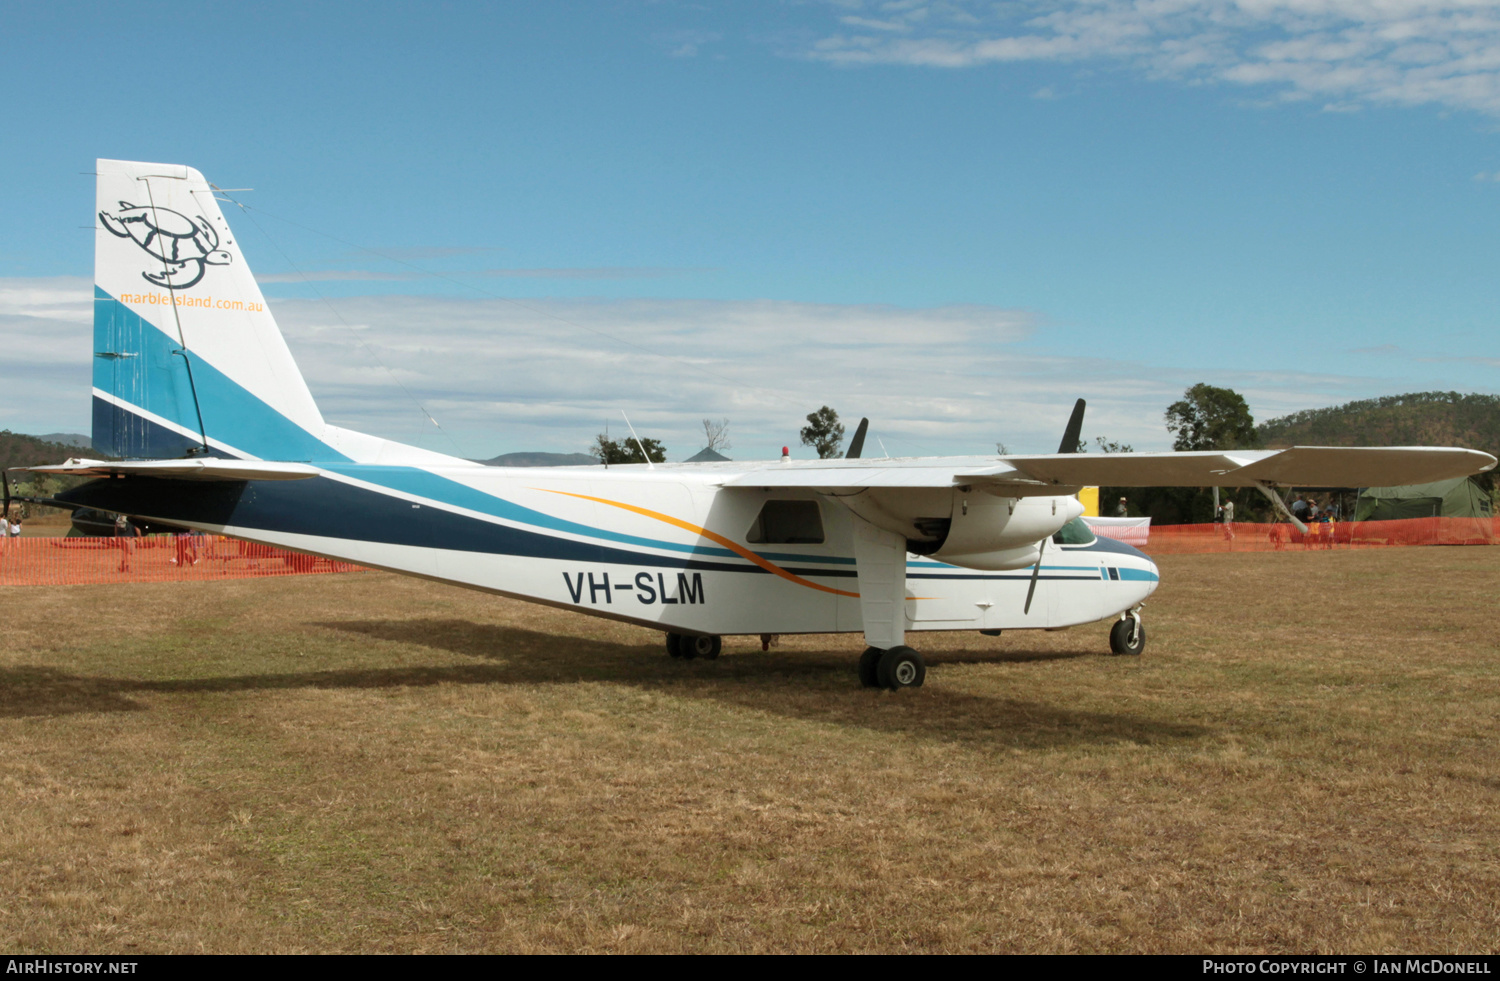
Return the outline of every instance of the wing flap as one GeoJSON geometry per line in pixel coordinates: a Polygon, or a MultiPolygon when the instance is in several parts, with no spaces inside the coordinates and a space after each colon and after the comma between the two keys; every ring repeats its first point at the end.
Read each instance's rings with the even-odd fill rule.
{"type": "Polygon", "coordinates": [[[1432,482],[1487,471],[1496,465],[1495,457],[1479,451],[1441,447],[1295,447],[1281,450],[1110,454],[1106,455],[1060,454],[1041,456],[1009,456],[1004,459],[1017,472],[1008,476],[1028,476],[1047,483],[1068,486],[1254,486],[1262,482],[1288,486],[1321,487],[1389,486],[1432,482]]]}
{"type": "Polygon", "coordinates": [[[1496,458],[1480,451],[1443,447],[1293,447],[1244,468],[1235,475],[1250,482],[1262,480],[1277,484],[1310,487],[1356,487],[1424,484],[1488,471],[1496,465],[1496,458]]]}
{"type": "Polygon", "coordinates": [[[916,488],[949,487],[955,483],[956,469],[951,467],[913,467],[894,469],[784,469],[770,467],[742,475],[726,482],[724,486],[772,488],[803,488],[833,491],[850,491],[871,488],[916,488]]]}

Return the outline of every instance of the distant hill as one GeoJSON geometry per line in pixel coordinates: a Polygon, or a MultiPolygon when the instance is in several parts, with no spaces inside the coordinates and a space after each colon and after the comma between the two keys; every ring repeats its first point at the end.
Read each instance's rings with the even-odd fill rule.
{"type": "Polygon", "coordinates": [[[91,449],[92,445],[91,437],[86,435],[74,433],[53,433],[41,435],[35,438],[48,442],[85,449],[91,449]]]}
{"type": "Polygon", "coordinates": [[[8,430],[0,430],[0,468],[9,468],[58,463],[78,455],[78,447],[50,441],[40,437],[13,433],[8,430]]]}
{"type": "Polygon", "coordinates": [[[1455,446],[1481,450],[1500,457],[1500,396],[1446,392],[1423,392],[1352,402],[1336,407],[1306,410],[1259,424],[1256,429],[1264,446],[1315,445],[1351,445],[1388,446],[1418,445],[1455,446]]]}
{"type": "Polygon", "coordinates": [[[579,453],[515,452],[501,455],[489,460],[476,461],[488,466],[509,467],[544,467],[589,465],[598,464],[599,460],[591,455],[579,453]]]}

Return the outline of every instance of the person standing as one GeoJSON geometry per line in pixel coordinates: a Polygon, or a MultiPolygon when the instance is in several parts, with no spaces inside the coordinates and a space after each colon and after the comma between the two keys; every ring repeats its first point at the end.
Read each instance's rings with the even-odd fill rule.
{"type": "Polygon", "coordinates": [[[114,523],[114,532],[117,546],[120,552],[120,563],[118,571],[123,573],[131,571],[131,560],[134,547],[135,528],[125,515],[118,514],[114,523]]]}
{"type": "Polygon", "coordinates": [[[175,557],[168,560],[170,564],[186,566],[189,548],[189,539],[187,529],[178,529],[174,534],[175,557]]]}
{"type": "Polygon", "coordinates": [[[1235,537],[1233,529],[1234,515],[1234,502],[1230,500],[1224,503],[1222,507],[1222,524],[1224,537],[1226,541],[1233,541],[1235,537]]]}
{"type": "Polygon", "coordinates": [[[1119,498],[1115,513],[1116,517],[1128,517],[1128,505],[1127,498],[1123,496],[1119,498]]]}
{"type": "Polygon", "coordinates": [[[1304,495],[1298,495],[1290,510],[1294,518],[1305,523],[1309,506],[1307,499],[1304,495]]]}

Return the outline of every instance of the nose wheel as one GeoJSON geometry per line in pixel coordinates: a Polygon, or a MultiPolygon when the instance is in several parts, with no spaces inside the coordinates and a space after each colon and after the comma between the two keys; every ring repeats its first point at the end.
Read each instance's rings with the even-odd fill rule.
{"type": "Polygon", "coordinates": [[[1146,634],[1138,610],[1131,610],[1115,623],[1110,632],[1110,644],[1112,653],[1116,655],[1139,656],[1145,648],[1146,634]]]}
{"type": "Polygon", "coordinates": [[[920,687],[925,679],[925,663],[920,654],[910,647],[898,646],[886,650],[870,647],[862,654],[859,664],[859,677],[863,687],[880,687],[892,690],[920,687]]]}

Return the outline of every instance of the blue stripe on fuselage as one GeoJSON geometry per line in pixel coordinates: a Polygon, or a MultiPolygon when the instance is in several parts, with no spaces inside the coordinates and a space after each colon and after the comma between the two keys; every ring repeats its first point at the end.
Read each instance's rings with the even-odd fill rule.
{"type": "MultiPolygon", "coordinates": [[[[624,544],[720,558],[736,558],[736,553],[729,549],[699,544],[675,542],[626,534],[577,523],[526,507],[467,485],[460,481],[418,468],[351,464],[324,465],[330,472],[436,502],[503,519],[560,532],[587,536],[624,544]]],[[[853,565],[853,558],[818,556],[788,553],[756,553],[771,561],[814,562],[853,565]]]]}
{"type": "MultiPolygon", "coordinates": [[[[548,559],[770,574],[766,570],[738,559],[735,563],[712,562],[689,555],[663,556],[575,540],[518,528],[433,507],[415,507],[407,500],[323,477],[295,481],[205,482],[132,477],[93,481],[58,496],[80,506],[187,523],[455,551],[548,559]]],[[[823,577],[853,578],[853,569],[798,568],[798,574],[823,577]]],[[[822,556],[798,556],[803,563],[822,564],[822,556]]]]}

